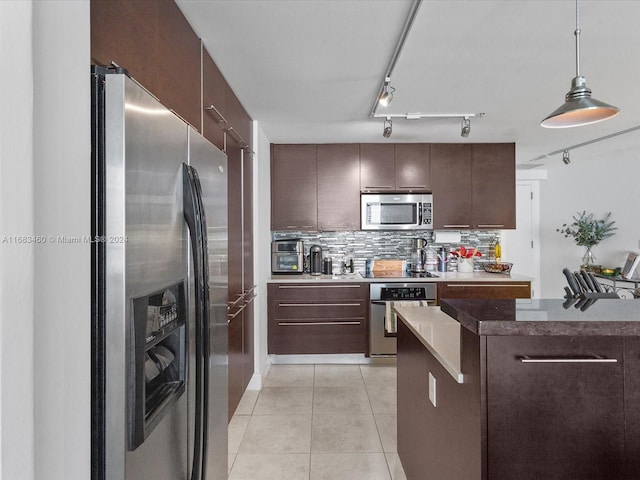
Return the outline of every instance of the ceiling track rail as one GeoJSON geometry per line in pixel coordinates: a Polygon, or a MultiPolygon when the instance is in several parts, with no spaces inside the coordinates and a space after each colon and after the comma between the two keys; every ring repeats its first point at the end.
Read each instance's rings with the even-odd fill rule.
{"type": "Polygon", "coordinates": [[[640,125],[638,125],[633,127],[620,131],[609,134],[601,137],[577,144],[567,147],[556,150],[539,156],[528,161],[533,162],[545,159],[555,155],[562,154],[565,152],[603,141],[612,138],[635,131],[640,130],[640,125]]]}
{"type": "Polygon", "coordinates": [[[409,12],[390,61],[389,63],[373,105],[370,112],[370,117],[375,117],[379,99],[383,92],[385,84],[385,80],[387,77],[391,77],[397,61],[404,47],[405,42],[412,27],[422,1],[423,0],[414,0],[409,12]]]}

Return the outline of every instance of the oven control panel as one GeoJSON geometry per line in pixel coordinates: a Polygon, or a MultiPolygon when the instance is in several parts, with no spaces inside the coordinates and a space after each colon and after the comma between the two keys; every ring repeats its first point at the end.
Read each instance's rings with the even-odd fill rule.
{"type": "Polygon", "coordinates": [[[426,289],[425,287],[383,287],[381,290],[381,296],[380,300],[427,300],[426,289]]]}

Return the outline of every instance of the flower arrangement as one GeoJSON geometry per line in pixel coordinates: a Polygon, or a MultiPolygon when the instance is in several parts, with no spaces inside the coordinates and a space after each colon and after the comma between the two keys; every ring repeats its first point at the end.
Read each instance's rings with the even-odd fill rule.
{"type": "Polygon", "coordinates": [[[466,258],[470,259],[470,258],[482,256],[481,252],[476,249],[478,248],[468,249],[463,246],[462,246],[450,252],[452,256],[459,258],[466,258]]]}
{"type": "Polygon", "coordinates": [[[602,240],[615,235],[614,231],[618,227],[613,227],[614,221],[609,221],[612,212],[607,213],[603,219],[597,220],[592,213],[588,214],[584,211],[573,216],[574,223],[568,224],[563,224],[561,229],[555,229],[566,237],[573,237],[578,246],[592,247],[599,244],[602,240]]]}

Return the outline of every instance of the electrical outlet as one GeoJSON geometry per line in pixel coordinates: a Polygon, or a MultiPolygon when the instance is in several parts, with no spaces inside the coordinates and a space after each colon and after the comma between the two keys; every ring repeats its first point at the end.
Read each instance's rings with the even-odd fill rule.
{"type": "Polygon", "coordinates": [[[434,407],[436,407],[436,378],[431,374],[433,373],[429,372],[429,399],[434,407]]]}

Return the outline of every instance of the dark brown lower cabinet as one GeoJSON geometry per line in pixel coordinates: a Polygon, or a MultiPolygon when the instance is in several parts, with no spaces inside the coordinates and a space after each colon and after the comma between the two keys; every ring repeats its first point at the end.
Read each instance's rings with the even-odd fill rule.
{"type": "Polygon", "coordinates": [[[273,354],[283,354],[368,353],[368,285],[359,283],[351,284],[340,283],[328,284],[278,284],[270,283],[268,287],[268,353],[273,354]]]}
{"type": "Polygon", "coordinates": [[[463,370],[467,376],[464,384],[458,384],[436,359],[410,331],[403,323],[399,321],[398,328],[397,384],[398,393],[397,430],[398,451],[408,480],[480,480],[482,469],[482,403],[480,393],[480,357],[478,337],[470,333],[461,339],[464,347],[463,370]],[[429,373],[434,377],[436,385],[435,407],[429,397],[429,373]]]}
{"type": "Polygon", "coordinates": [[[230,421],[241,399],[244,392],[243,375],[243,330],[242,313],[230,321],[228,325],[228,399],[228,415],[230,421]]]}
{"type": "Polygon", "coordinates": [[[463,384],[458,384],[404,324],[399,323],[398,339],[398,452],[409,480],[628,480],[640,478],[640,339],[608,336],[478,336],[462,327],[461,332],[463,384]],[[429,373],[436,380],[436,407],[429,400],[429,373]]]}

